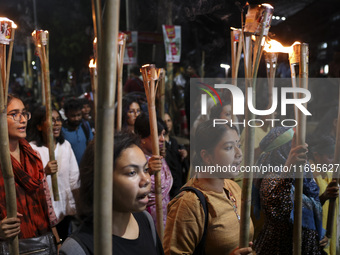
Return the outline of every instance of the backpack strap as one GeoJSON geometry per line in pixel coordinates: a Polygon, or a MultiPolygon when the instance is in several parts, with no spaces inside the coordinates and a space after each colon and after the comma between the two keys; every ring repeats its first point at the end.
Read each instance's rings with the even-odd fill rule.
{"type": "Polygon", "coordinates": [[[82,120],[81,126],[86,137],[86,145],[88,145],[90,134],[90,129],[88,125],[87,125],[88,123],[86,121],[82,120]]]}
{"type": "Polygon", "coordinates": [[[194,252],[193,255],[201,255],[205,254],[205,242],[207,233],[208,221],[208,207],[205,196],[203,194],[201,191],[195,188],[190,186],[186,186],[186,187],[181,188],[180,192],[185,191],[191,191],[195,193],[198,197],[202,206],[204,211],[205,217],[204,229],[202,237],[199,243],[196,247],[194,252]]]}
{"type": "Polygon", "coordinates": [[[155,225],[153,219],[150,214],[146,211],[143,211],[144,214],[147,218],[148,219],[151,230],[152,235],[155,247],[157,246],[157,241],[156,234],[155,225]]]}

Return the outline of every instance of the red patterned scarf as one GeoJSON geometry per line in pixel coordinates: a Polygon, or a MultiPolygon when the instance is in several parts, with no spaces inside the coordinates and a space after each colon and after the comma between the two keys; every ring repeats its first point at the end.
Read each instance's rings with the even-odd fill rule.
{"type": "MultiPolygon", "coordinates": [[[[24,138],[19,141],[20,151],[20,163],[15,158],[11,156],[13,171],[15,178],[17,202],[17,212],[23,214],[21,218],[21,231],[18,238],[29,238],[39,236],[49,231],[50,232],[47,205],[42,180],[44,175],[42,162],[35,152],[24,138]]],[[[7,216],[6,208],[4,182],[2,172],[0,172],[0,220],[7,216]]]]}

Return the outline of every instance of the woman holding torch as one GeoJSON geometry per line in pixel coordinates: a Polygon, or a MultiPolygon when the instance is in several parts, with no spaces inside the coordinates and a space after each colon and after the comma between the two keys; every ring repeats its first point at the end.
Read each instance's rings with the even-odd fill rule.
{"type": "MultiPolygon", "coordinates": [[[[242,160],[242,155],[238,132],[235,126],[223,125],[216,125],[214,128],[212,119],[198,125],[195,135],[194,145],[196,153],[193,164],[196,174],[183,188],[194,188],[202,193],[207,207],[204,206],[204,201],[200,201],[195,193],[190,191],[183,191],[172,200],[169,205],[163,245],[165,254],[173,255],[190,254],[208,254],[243,255],[253,254],[251,247],[237,248],[239,243],[241,190],[237,183],[227,178],[233,178],[238,174],[238,170],[242,160]],[[222,168],[232,170],[210,172],[205,170],[218,165],[222,168]]],[[[250,236],[252,239],[253,231],[252,224],[250,224],[250,236]]]]}
{"type": "MultiPolygon", "coordinates": [[[[141,147],[146,157],[149,162],[149,166],[153,172],[159,170],[161,171],[161,182],[162,184],[161,189],[162,199],[163,217],[163,221],[164,227],[166,222],[167,206],[170,201],[170,190],[173,184],[173,178],[170,170],[165,160],[162,156],[156,156],[152,155],[152,143],[150,127],[149,120],[149,116],[145,114],[140,114],[137,118],[135,122],[135,133],[139,135],[141,139],[141,147]]],[[[149,202],[147,208],[154,220],[157,226],[156,220],[156,216],[155,191],[155,180],[153,175],[151,178],[151,192],[149,195],[149,202]]],[[[165,131],[163,124],[158,119],[157,124],[158,135],[159,141],[160,151],[162,151],[165,141],[164,139],[165,131]]]]}
{"type": "MultiPolygon", "coordinates": [[[[257,165],[263,169],[264,167],[280,169],[266,174],[262,173],[254,181],[253,194],[254,212],[255,216],[259,215],[261,209],[265,216],[265,223],[263,229],[254,243],[255,251],[259,254],[293,254],[293,244],[294,200],[295,186],[294,169],[299,170],[298,165],[307,163],[307,144],[296,146],[294,131],[292,128],[280,127],[276,127],[271,130],[267,136],[260,142],[260,147],[263,152],[259,158],[257,165]]],[[[324,238],[325,232],[322,227],[322,209],[319,197],[319,189],[313,178],[308,165],[303,165],[305,171],[303,179],[303,194],[302,203],[303,207],[302,226],[302,255],[311,255],[322,254],[321,250],[327,243],[327,238],[324,238]]]]}
{"type": "Polygon", "coordinates": [[[45,170],[46,178],[51,191],[52,187],[51,172],[57,172],[58,178],[58,183],[60,199],[59,201],[53,201],[53,205],[58,221],[56,227],[61,238],[65,240],[69,234],[70,225],[72,218],[72,216],[76,214],[76,208],[74,194],[79,187],[78,181],[79,175],[79,170],[75,155],[69,142],[64,137],[61,131],[62,123],[62,117],[56,109],[52,110],[52,126],[54,142],[55,161],[49,161],[49,151],[47,145],[47,137],[46,106],[40,106],[34,111],[31,122],[30,128],[28,134],[28,140],[33,149],[39,153],[45,170]]]}
{"type": "Polygon", "coordinates": [[[20,252],[35,251],[44,249],[51,254],[57,254],[56,244],[60,245],[60,240],[57,232],[54,226],[56,222],[56,217],[52,206],[51,199],[41,160],[25,139],[27,123],[31,116],[20,99],[9,94],[7,102],[7,120],[9,140],[9,145],[13,171],[15,178],[15,183],[17,198],[17,204],[18,218],[7,218],[6,207],[4,184],[4,180],[0,171],[0,236],[3,241],[0,248],[6,250],[7,243],[5,241],[17,235],[19,235],[19,246],[20,252]]]}

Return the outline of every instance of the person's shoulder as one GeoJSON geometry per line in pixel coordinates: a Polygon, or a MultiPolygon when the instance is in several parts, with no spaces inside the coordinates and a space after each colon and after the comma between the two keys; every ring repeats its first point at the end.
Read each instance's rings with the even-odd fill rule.
{"type": "Polygon", "coordinates": [[[35,141],[31,141],[30,143],[29,141],[29,145],[35,150],[37,150],[38,146],[37,146],[35,141]]]}
{"type": "MultiPolygon", "coordinates": [[[[168,208],[176,208],[182,210],[192,210],[194,211],[199,210],[200,206],[200,201],[198,197],[194,192],[190,191],[182,191],[176,195],[170,202],[168,206],[168,208]]],[[[193,187],[188,185],[187,185],[184,187],[193,187]]],[[[204,194],[204,191],[200,190],[197,188],[200,191],[204,194]]]]}
{"type": "Polygon", "coordinates": [[[241,192],[241,188],[240,187],[235,181],[228,179],[224,179],[224,185],[227,189],[229,187],[235,191],[240,192],[241,192]]]}

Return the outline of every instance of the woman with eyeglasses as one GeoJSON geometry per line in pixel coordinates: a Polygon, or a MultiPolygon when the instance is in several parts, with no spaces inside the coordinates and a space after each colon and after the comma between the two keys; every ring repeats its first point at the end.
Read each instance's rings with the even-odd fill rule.
{"type": "Polygon", "coordinates": [[[17,200],[17,217],[9,218],[7,217],[4,181],[1,170],[0,173],[0,248],[5,253],[8,249],[6,241],[18,235],[19,237],[19,247],[20,253],[37,251],[35,254],[42,254],[37,252],[43,250],[49,254],[57,254],[56,240],[60,240],[57,232],[54,226],[57,221],[52,205],[50,193],[48,187],[44,173],[43,165],[39,157],[26,140],[26,129],[28,120],[31,118],[31,114],[27,112],[23,103],[20,99],[10,94],[7,100],[7,120],[9,140],[9,148],[11,157],[13,172],[15,179],[15,184],[17,200]]]}
{"type": "Polygon", "coordinates": [[[122,109],[122,128],[127,130],[133,133],[134,131],[134,125],[137,117],[140,115],[141,111],[140,105],[134,97],[126,96],[123,98],[122,109]]]}
{"type": "Polygon", "coordinates": [[[53,201],[53,206],[58,220],[57,229],[61,239],[65,240],[69,233],[70,224],[73,219],[72,216],[76,214],[76,208],[74,194],[79,187],[78,182],[79,174],[79,170],[75,155],[69,142],[64,137],[61,131],[62,123],[62,117],[56,109],[52,109],[52,126],[54,141],[55,161],[49,161],[49,150],[47,146],[47,134],[46,109],[44,106],[40,106],[34,111],[28,132],[28,140],[33,149],[39,153],[44,167],[47,181],[51,192],[52,190],[52,185],[51,174],[57,172],[59,196],[61,200],[57,201],[53,201]]]}

